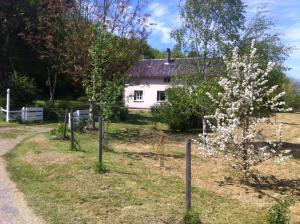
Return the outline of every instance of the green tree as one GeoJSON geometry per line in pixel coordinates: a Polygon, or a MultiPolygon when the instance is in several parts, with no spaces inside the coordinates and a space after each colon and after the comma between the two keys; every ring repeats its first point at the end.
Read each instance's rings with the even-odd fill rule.
{"type": "Polygon", "coordinates": [[[260,68],[266,67],[269,61],[274,62],[276,65],[268,77],[268,83],[270,86],[279,85],[278,92],[284,91],[286,92],[285,99],[287,106],[291,107],[296,108],[298,107],[297,100],[296,91],[291,82],[287,77],[285,73],[288,69],[285,64],[286,59],[288,58],[290,53],[293,49],[291,47],[284,44],[281,39],[281,34],[273,32],[275,26],[274,22],[266,16],[264,12],[259,9],[256,14],[252,20],[244,26],[243,32],[241,32],[239,40],[236,45],[241,49],[241,54],[244,54],[249,51],[249,46],[251,45],[251,41],[255,39],[257,51],[257,61],[259,64],[260,68]]]}
{"type": "Polygon", "coordinates": [[[128,0],[115,0],[117,1],[104,0],[102,4],[93,4],[96,8],[93,18],[96,25],[93,26],[91,38],[91,46],[88,51],[91,57],[91,73],[82,76],[84,86],[90,102],[90,109],[92,116],[92,127],[95,128],[95,124],[96,106],[99,105],[100,111],[108,118],[111,113],[111,109],[121,95],[121,90],[127,77],[127,72],[131,65],[137,61],[142,52],[145,41],[145,37],[147,28],[146,22],[147,16],[142,13],[143,6],[140,1],[136,2],[128,0]]]}
{"type": "Polygon", "coordinates": [[[213,112],[215,108],[213,104],[211,104],[206,92],[211,92],[214,97],[218,97],[213,93],[217,93],[219,89],[219,86],[216,78],[208,78],[203,81],[196,76],[189,76],[185,77],[179,77],[173,82],[172,87],[166,90],[167,101],[160,105],[152,108],[152,113],[157,121],[167,123],[172,131],[184,131],[193,128],[198,128],[202,126],[203,110],[208,114],[213,112]]]}
{"type": "Polygon", "coordinates": [[[211,0],[207,1],[197,0],[188,0],[181,3],[179,7],[180,15],[182,22],[182,26],[172,32],[172,36],[176,39],[177,46],[185,52],[194,52],[200,58],[196,62],[198,69],[198,75],[203,79],[210,58],[221,54],[224,52],[225,46],[237,40],[239,36],[239,31],[243,27],[245,19],[244,14],[244,3],[240,0],[211,0]]]}

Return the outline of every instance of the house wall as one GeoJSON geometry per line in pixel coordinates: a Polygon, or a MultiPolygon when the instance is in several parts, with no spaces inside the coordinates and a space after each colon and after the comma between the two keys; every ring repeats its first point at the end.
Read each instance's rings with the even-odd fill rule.
{"type": "Polygon", "coordinates": [[[144,109],[149,109],[154,105],[158,103],[157,100],[157,91],[164,91],[168,88],[170,87],[170,83],[166,83],[163,78],[151,78],[146,79],[139,79],[135,81],[137,83],[133,83],[129,84],[125,87],[124,96],[125,105],[129,108],[144,109]],[[134,98],[134,91],[136,90],[142,90],[143,92],[143,99],[140,101],[135,101],[134,98]]]}

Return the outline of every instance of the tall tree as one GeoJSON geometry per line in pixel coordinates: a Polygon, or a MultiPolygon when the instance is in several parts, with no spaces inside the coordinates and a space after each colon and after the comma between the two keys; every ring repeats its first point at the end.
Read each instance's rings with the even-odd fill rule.
{"type": "Polygon", "coordinates": [[[66,33],[64,32],[66,31],[65,27],[69,10],[73,7],[72,2],[57,0],[43,0],[39,1],[36,13],[36,20],[32,21],[27,21],[26,26],[26,32],[21,34],[31,45],[35,49],[39,52],[40,58],[44,61],[46,61],[49,66],[47,68],[47,73],[48,79],[46,83],[49,89],[49,98],[51,101],[54,100],[56,89],[57,80],[57,76],[62,73],[65,62],[64,58],[65,56],[65,50],[64,41],[66,33]]]}
{"type": "Polygon", "coordinates": [[[291,47],[284,44],[281,39],[281,34],[274,32],[275,25],[271,19],[266,16],[265,12],[260,9],[259,8],[256,14],[248,23],[246,23],[244,28],[240,35],[239,41],[237,42],[237,46],[241,49],[241,53],[245,53],[249,51],[249,47],[252,40],[256,40],[257,56],[260,61],[260,67],[262,68],[266,66],[270,60],[276,64],[276,65],[268,77],[270,87],[273,85],[279,85],[278,91],[286,91],[287,93],[285,97],[289,105],[293,107],[296,105],[294,100],[296,95],[295,89],[291,88],[292,87],[291,82],[286,76],[285,72],[289,69],[285,64],[286,59],[288,58],[290,53],[293,49],[291,47]]]}
{"type": "Polygon", "coordinates": [[[195,52],[195,55],[199,57],[197,64],[199,76],[203,79],[208,63],[210,57],[219,55],[223,53],[225,49],[225,46],[231,44],[238,39],[240,29],[243,28],[245,18],[244,15],[244,3],[240,0],[210,0],[206,1],[198,0],[188,0],[180,3],[179,8],[182,26],[176,29],[172,33],[172,35],[175,39],[178,47],[182,49],[186,52],[195,52]]]}
{"type": "Polygon", "coordinates": [[[30,1],[26,0],[4,0],[0,2],[0,80],[1,84],[7,81],[8,77],[8,73],[10,72],[11,62],[11,54],[12,46],[15,45],[18,38],[18,34],[23,30],[24,26],[24,21],[20,19],[24,13],[29,14],[31,10],[32,5],[30,1]]]}

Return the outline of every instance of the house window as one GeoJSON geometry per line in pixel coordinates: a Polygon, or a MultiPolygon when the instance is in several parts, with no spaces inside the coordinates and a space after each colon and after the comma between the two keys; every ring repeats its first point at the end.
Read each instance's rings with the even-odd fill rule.
{"type": "Polygon", "coordinates": [[[134,93],[134,101],[142,101],[143,99],[143,91],[141,90],[135,90],[134,93]]]}
{"type": "Polygon", "coordinates": [[[165,101],[166,97],[165,96],[165,91],[157,91],[157,101],[160,102],[165,101]]]}
{"type": "Polygon", "coordinates": [[[165,81],[163,82],[169,83],[170,81],[170,77],[167,77],[163,79],[165,81]]]}

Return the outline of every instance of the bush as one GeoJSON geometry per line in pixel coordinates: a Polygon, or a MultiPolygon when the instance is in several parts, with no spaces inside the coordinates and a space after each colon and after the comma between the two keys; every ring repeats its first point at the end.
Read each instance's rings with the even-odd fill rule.
{"type": "Polygon", "coordinates": [[[63,137],[64,126],[62,124],[58,124],[57,127],[51,130],[50,133],[52,139],[62,139],[63,137]]]}
{"type": "Polygon", "coordinates": [[[5,97],[1,97],[0,95],[0,107],[6,107],[6,98],[5,97]]]}
{"type": "Polygon", "coordinates": [[[59,114],[55,108],[47,107],[48,106],[44,107],[43,111],[44,113],[44,121],[57,121],[61,120],[59,119],[60,117],[62,121],[63,115],[59,114]]]}
{"type": "Polygon", "coordinates": [[[269,209],[267,216],[267,223],[270,224],[288,224],[290,219],[289,212],[289,207],[295,203],[294,199],[290,197],[286,197],[286,198],[280,200],[269,209]]]}
{"type": "Polygon", "coordinates": [[[204,115],[211,114],[214,110],[214,106],[211,101],[206,94],[206,92],[210,92],[213,96],[217,94],[218,86],[216,79],[207,79],[198,83],[191,80],[185,81],[187,80],[179,81],[179,85],[174,85],[173,87],[166,90],[166,96],[167,100],[166,102],[151,108],[152,115],[153,115],[156,122],[160,122],[168,124],[171,130],[176,131],[183,131],[194,128],[198,128],[202,127],[202,119],[204,115]]]}
{"type": "Polygon", "coordinates": [[[156,122],[160,122],[168,124],[169,128],[174,131],[185,131],[190,128],[195,127],[196,127],[199,122],[199,120],[192,120],[191,117],[189,109],[185,109],[175,106],[171,105],[168,103],[163,103],[163,104],[151,107],[151,112],[156,122]]]}
{"type": "Polygon", "coordinates": [[[88,101],[88,97],[86,96],[81,96],[76,99],[79,101],[86,101],[87,102],[88,101]]]}
{"type": "Polygon", "coordinates": [[[186,213],[185,214],[183,220],[183,224],[201,224],[201,221],[199,217],[199,213],[196,211],[192,209],[191,209],[186,213]]]}
{"type": "Polygon", "coordinates": [[[9,77],[8,84],[8,85],[11,90],[11,97],[12,105],[16,107],[24,106],[26,104],[31,104],[34,99],[37,95],[39,91],[38,91],[35,81],[27,76],[18,73],[14,71],[9,77]]]}
{"type": "Polygon", "coordinates": [[[129,113],[128,109],[125,105],[121,104],[122,105],[116,105],[112,111],[112,114],[109,119],[112,121],[126,121],[128,119],[128,115],[129,113]]]}
{"type": "Polygon", "coordinates": [[[129,108],[125,106],[121,106],[120,109],[120,121],[126,121],[128,118],[129,113],[128,109],[129,108]]]}
{"type": "Polygon", "coordinates": [[[103,162],[97,162],[96,165],[96,171],[99,173],[107,173],[108,172],[108,168],[106,166],[103,162]]]}

